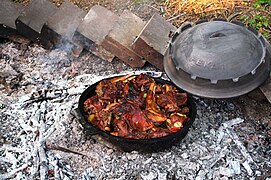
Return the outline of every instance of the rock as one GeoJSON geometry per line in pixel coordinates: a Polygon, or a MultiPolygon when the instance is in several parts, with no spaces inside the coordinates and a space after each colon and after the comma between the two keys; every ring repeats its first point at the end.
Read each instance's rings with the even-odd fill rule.
{"type": "Polygon", "coordinates": [[[132,49],[141,56],[143,57],[149,62],[153,65],[162,70],[164,69],[163,64],[163,58],[165,53],[168,46],[168,43],[170,39],[172,34],[176,31],[176,27],[175,27],[170,23],[166,21],[163,17],[155,13],[145,26],[144,28],[138,36],[134,41],[132,45],[132,49]]]}
{"type": "Polygon", "coordinates": [[[102,46],[108,51],[115,55],[121,60],[133,67],[141,67],[145,64],[145,60],[142,60],[142,57],[140,56],[132,50],[130,46],[131,46],[134,40],[142,30],[145,24],[145,22],[134,14],[127,10],[125,10],[121,15],[117,22],[113,28],[108,35],[107,35],[102,43],[102,46]]]}
{"type": "Polygon", "coordinates": [[[9,38],[15,36],[19,36],[19,34],[16,29],[16,26],[15,21],[23,10],[24,10],[24,7],[21,5],[13,2],[9,0],[1,0],[0,13],[0,37],[7,38],[9,38]]]}
{"type": "Polygon", "coordinates": [[[84,18],[82,22],[78,27],[74,35],[73,40],[79,44],[83,45],[85,49],[89,50],[90,51],[97,56],[110,62],[113,60],[114,56],[113,54],[103,48],[101,45],[104,39],[109,32],[113,27],[118,19],[118,16],[116,15],[112,12],[101,6],[95,5],[97,6],[93,6],[84,18]]]}
{"type": "Polygon", "coordinates": [[[51,49],[54,46],[62,46],[64,47],[66,43],[70,43],[73,47],[73,43],[72,38],[77,28],[86,14],[86,12],[68,1],[65,1],[60,7],[53,15],[49,17],[47,21],[43,27],[41,33],[41,42],[43,46],[47,49],[51,49]]]}
{"type": "Polygon", "coordinates": [[[53,4],[46,0],[41,0],[43,1],[37,0],[33,0],[30,5],[26,8],[24,10],[16,20],[16,28],[19,33],[24,36],[28,38],[34,42],[38,43],[40,42],[40,38],[41,32],[43,26],[46,22],[48,18],[54,14],[57,10],[57,7],[53,5],[53,4]]]}

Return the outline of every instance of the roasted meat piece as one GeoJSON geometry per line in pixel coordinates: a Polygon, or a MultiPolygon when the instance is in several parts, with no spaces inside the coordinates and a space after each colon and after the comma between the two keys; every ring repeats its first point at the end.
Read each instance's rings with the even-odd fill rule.
{"type": "Polygon", "coordinates": [[[171,92],[167,92],[167,94],[160,94],[156,96],[157,101],[156,101],[159,106],[163,107],[166,111],[170,113],[175,112],[177,112],[179,110],[179,106],[177,104],[177,100],[173,93],[171,92]]]}
{"type": "Polygon", "coordinates": [[[141,91],[145,91],[146,92],[148,91],[148,87],[151,85],[149,84],[154,82],[153,78],[152,78],[149,76],[144,74],[140,74],[140,75],[136,77],[135,82],[137,86],[137,87],[141,87],[141,91]]]}
{"type": "Polygon", "coordinates": [[[188,97],[187,98],[187,93],[176,93],[175,98],[176,96],[177,101],[177,105],[180,106],[184,106],[182,105],[186,104],[188,97]]]}
{"type": "Polygon", "coordinates": [[[111,130],[110,125],[111,127],[111,122],[113,118],[113,111],[114,111],[121,105],[118,103],[111,103],[113,104],[109,104],[105,107],[107,108],[102,109],[102,110],[95,114],[95,116],[98,120],[97,122],[95,119],[94,123],[98,122],[97,123],[96,126],[100,128],[102,130],[109,131],[111,130]]]}
{"type": "Polygon", "coordinates": [[[155,82],[152,82],[150,85],[148,94],[146,100],[146,113],[148,118],[154,122],[159,123],[160,123],[166,120],[168,118],[163,114],[161,113],[160,109],[156,103],[155,100],[155,95],[154,97],[155,90],[155,86],[156,88],[155,82]]]}
{"type": "MultiPolygon", "coordinates": [[[[132,129],[140,131],[145,131],[152,128],[153,127],[153,123],[148,119],[146,115],[140,108],[140,107],[134,104],[128,103],[126,103],[124,104],[125,108],[124,113],[122,113],[123,119],[126,120],[126,121],[132,129]]],[[[121,111],[124,111],[122,110],[118,109],[121,111]]]]}
{"type": "Polygon", "coordinates": [[[155,127],[153,128],[149,131],[149,138],[157,138],[169,135],[169,134],[172,132],[167,129],[159,127],[155,127]]]}
{"type": "Polygon", "coordinates": [[[101,103],[100,103],[97,95],[93,96],[92,97],[87,99],[84,103],[84,107],[85,111],[86,112],[90,114],[94,114],[97,113],[103,109],[103,107],[101,103]]]}
{"type": "Polygon", "coordinates": [[[101,81],[96,87],[96,92],[98,96],[98,98],[102,101],[113,102],[119,95],[119,91],[115,83],[114,85],[110,80],[103,80],[105,81],[101,81]]]}
{"type": "Polygon", "coordinates": [[[180,130],[183,126],[184,122],[186,122],[188,119],[186,115],[178,113],[173,113],[172,115],[171,113],[169,120],[168,118],[166,122],[168,129],[172,132],[176,132],[180,130]]]}
{"type": "Polygon", "coordinates": [[[144,92],[141,92],[139,88],[137,87],[135,83],[129,82],[124,86],[124,90],[123,91],[125,100],[129,102],[130,103],[135,104],[139,106],[142,106],[144,102],[144,92]]]}
{"type": "Polygon", "coordinates": [[[120,119],[114,119],[113,122],[113,127],[114,131],[110,134],[117,136],[126,137],[128,136],[128,126],[126,122],[127,121],[124,121],[120,119]]]}

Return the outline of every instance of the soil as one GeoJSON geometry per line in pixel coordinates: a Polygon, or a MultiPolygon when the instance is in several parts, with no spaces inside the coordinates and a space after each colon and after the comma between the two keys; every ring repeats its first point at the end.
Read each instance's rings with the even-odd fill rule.
{"type": "MultiPolygon", "coordinates": [[[[159,12],[159,6],[162,5],[163,1],[161,0],[97,0],[70,0],[70,1],[79,7],[87,11],[93,6],[96,5],[100,5],[105,7],[119,15],[120,14],[121,14],[123,10],[127,9],[138,15],[140,17],[144,19],[147,19],[151,17],[154,12],[159,12]]],[[[30,0],[13,0],[16,2],[20,3],[24,5],[28,5],[30,2],[30,0]]],[[[65,1],[63,0],[49,0],[52,2],[57,6],[59,6],[65,1]]]]}

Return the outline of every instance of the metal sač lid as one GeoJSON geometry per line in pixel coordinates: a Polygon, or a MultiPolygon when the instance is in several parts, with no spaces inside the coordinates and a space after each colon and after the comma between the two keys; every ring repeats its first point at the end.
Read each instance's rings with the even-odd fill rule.
{"type": "Polygon", "coordinates": [[[228,98],[238,96],[249,92],[257,87],[266,80],[270,72],[270,53],[266,49],[266,40],[254,29],[245,27],[242,23],[236,21],[228,22],[220,20],[207,22],[203,21],[198,22],[193,25],[190,23],[184,23],[178,30],[173,37],[170,43],[164,59],[164,66],[167,74],[173,83],[186,91],[199,96],[214,98],[228,98]]]}

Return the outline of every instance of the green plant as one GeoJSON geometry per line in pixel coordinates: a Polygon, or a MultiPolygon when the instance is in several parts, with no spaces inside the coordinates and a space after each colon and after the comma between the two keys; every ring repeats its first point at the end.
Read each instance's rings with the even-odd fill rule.
{"type": "Polygon", "coordinates": [[[247,24],[260,31],[266,38],[270,38],[270,22],[271,18],[270,9],[271,1],[269,0],[256,0],[255,2],[251,4],[252,9],[251,9],[248,11],[249,13],[242,16],[241,15],[241,20],[245,22],[247,24]]]}

